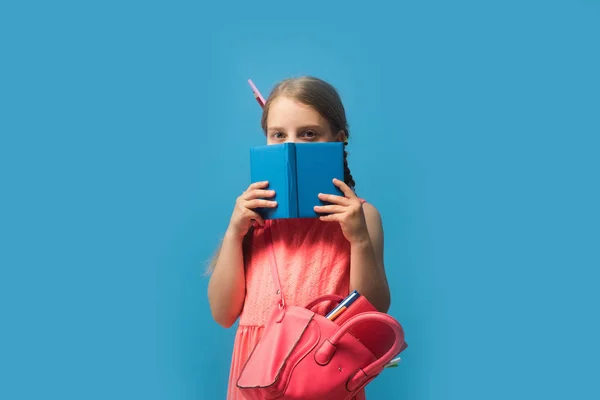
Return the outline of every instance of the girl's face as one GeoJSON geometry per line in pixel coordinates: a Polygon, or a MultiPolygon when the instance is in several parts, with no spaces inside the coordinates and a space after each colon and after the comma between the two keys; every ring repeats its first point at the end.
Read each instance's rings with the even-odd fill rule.
{"type": "Polygon", "coordinates": [[[343,140],[343,132],[332,132],[330,125],[323,116],[310,106],[300,103],[295,100],[288,97],[280,96],[273,101],[270,106],[267,121],[267,144],[278,144],[288,142],[330,142],[343,140]]]}

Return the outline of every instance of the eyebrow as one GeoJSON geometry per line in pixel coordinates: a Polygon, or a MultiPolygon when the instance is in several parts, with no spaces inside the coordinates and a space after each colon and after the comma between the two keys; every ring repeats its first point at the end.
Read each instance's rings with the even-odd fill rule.
{"type": "MultiPolygon", "coordinates": [[[[302,130],[306,130],[310,129],[315,130],[320,130],[324,129],[322,126],[318,125],[304,125],[306,126],[301,126],[297,129],[302,130]]],[[[274,131],[284,131],[284,129],[280,127],[269,127],[268,130],[269,132],[274,131]]]]}

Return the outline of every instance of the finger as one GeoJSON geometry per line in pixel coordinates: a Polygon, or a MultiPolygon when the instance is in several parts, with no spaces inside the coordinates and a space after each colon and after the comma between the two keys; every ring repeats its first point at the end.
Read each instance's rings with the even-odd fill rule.
{"type": "Polygon", "coordinates": [[[334,185],[339,188],[346,197],[352,199],[357,197],[353,190],[343,181],[335,178],[333,180],[334,185]]]}
{"type": "Polygon", "coordinates": [[[250,200],[260,198],[270,198],[276,195],[274,190],[271,190],[253,189],[253,190],[248,191],[243,194],[242,197],[245,200],[250,200]]]}
{"type": "Polygon", "coordinates": [[[254,199],[252,200],[247,201],[242,205],[245,207],[249,209],[262,208],[273,208],[277,206],[277,202],[275,201],[259,199],[254,199]]]}
{"type": "Polygon", "coordinates": [[[256,221],[260,226],[264,226],[264,220],[257,212],[247,209],[247,214],[251,219],[256,221]]]}
{"type": "Polygon", "coordinates": [[[317,213],[342,213],[346,211],[347,211],[347,207],[342,206],[338,205],[327,205],[323,206],[315,206],[314,209],[317,213]]]}
{"type": "Polygon", "coordinates": [[[259,189],[264,188],[268,186],[268,181],[258,181],[260,182],[255,182],[249,185],[245,192],[248,192],[255,189],[259,189]]]}
{"type": "Polygon", "coordinates": [[[340,221],[340,215],[342,214],[328,214],[330,215],[321,216],[318,218],[322,221],[329,222],[340,221]]]}
{"type": "Polygon", "coordinates": [[[351,204],[350,200],[348,198],[336,195],[326,194],[320,192],[318,196],[320,200],[335,204],[343,205],[346,206],[351,204]]]}

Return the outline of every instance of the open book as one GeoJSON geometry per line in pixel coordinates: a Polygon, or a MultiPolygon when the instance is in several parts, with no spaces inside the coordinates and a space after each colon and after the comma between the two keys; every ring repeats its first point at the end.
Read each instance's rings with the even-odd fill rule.
{"type": "Polygon", "coordinates": [[[343,158],[344,150],[342,142],[320,142],[316,143],[287,143],[252,147],[250,150],[251,182],[269,181],[268,189],[275,190],[275,197],[270,199],[278,202],[277,208],[256,209],[264,219],[297,218],[316,218],[320,215],[314,211],[314,206],[327,204],[318,198],[319,193],[331,194],[343,196],[342,192],[333,183],[334,178],[344,181],[344,163],[343,158]]]}

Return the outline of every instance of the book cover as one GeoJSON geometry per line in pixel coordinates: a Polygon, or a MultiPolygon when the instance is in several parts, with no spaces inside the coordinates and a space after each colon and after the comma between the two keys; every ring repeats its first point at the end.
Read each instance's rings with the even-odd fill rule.
{"type": "Polygon", "coordinates": [[[275,190],[275,196],[268,199],[278,201],[277,208],[260,208],[255,210],[265,219],[297,218],[298,214],[296,182],[296,149],[292,142],[283,144],[269,145],[254,147],[250,149],[251,171],[251,182],[269,181],[269,187],[266,189],[275,190]]]}
{"type": "Polygon", "coordinates": [[[269,189],[275,190],[275,199],[279,205],[273,209],[256,209],[266,219],[291,218],[315,218],[319,216],[314,210],[314,206],[326,204],[318,198],[318,193],[336,194],[343,196],[342,192],[332,183],[333,178],[343,180],[344,176],[343,157],[343,142],[321,142],[317,143],[289,143],[252,147],[250,150],[251,182],[269,181],[269,189]]]}
{"type": "Polygon", "coordinates": [[[319,143],[300,143],[296,145],[297,178],[298,214],[299,218],[316,218],[320,215],[314,211],[314,206],[319,205],[326,205],[318,197],[319,193],[331,194],[343,196],[341,190],[336,187],[333,182],[333,177],[344,181],[344,165],[343,156],[344,150],[342,142],[321,142],[319,143]]]}

